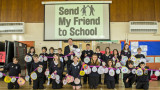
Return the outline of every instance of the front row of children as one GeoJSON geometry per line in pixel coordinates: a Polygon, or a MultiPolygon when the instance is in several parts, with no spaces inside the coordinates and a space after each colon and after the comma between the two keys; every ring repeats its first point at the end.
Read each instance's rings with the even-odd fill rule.
{"type": "MultiPolygon", "coordinates": [[[[123,81],[126,89],[127,88],[132,88],[132,85],[134,82],[136,78],[137,80],[136,88],[139,89],[148,89],[149,87],[149,75],[145,74],[141,75],[143,76],[137,76],[135,79],[135,74],[132,73],[132,70],[130,73],[124,74],[123,81]]],[[[55,73],[59,75],[60,76],[60,80],[61,82],[57,84],[58,83],[54,80],[52,80],[52,88],[54,89],[58,89],[62,88],[62,82],[63,64],[60,60],[60,58],[59,54],[54,54],[54,58],[50,65],[49,69],[50,73],[55,73]]],[[[68,70],[68,74],[66,74],[66,76],[69,75],[73,76],[75,80],[77,77],[80,81],[81,80],[81,76],[79,75],[82,65],[77,56],[74,56],[73,58],[73,62],[70,66],[70,69],[68,70]]],[[[0,69],[0,71],[7,70],[9,70],[9,76],[16,76],[20,77],[21,75],[21,69],[19,63],[18,65],[18,60],[17,58],[13,58],[13,62],[8,64],[6,67],[0,69]]],[[[44,74],[44,69],[43,72],[39,73],[40,72],[35,71],[37,74],[37,79],[35,80],[33,80],[33,89],[44,89],[44,85],[43,87],[44,82],[43,79],[45,75],[44,74]]],[[[92,89],[96,89],[98,85],[99,77],[99,76],[98,72],[91,72],[89,75],[89,87],[92,89]]],[[[106,73],[105,76],[106,85],[108,89],[114,89],[115,87],[115,78],[114,76],[110,76],[109,73],[106,73]]],[[[32,62],[31,67],[31,71],[29,72],[33,72],[37,67],[39,67],[43,68],[43,63],[41,62],[39,62],[38,58],[39,58],[37,54],[34,54],[33,56],[34,62],[32,62]]],[[[89,61],[89,65],[94,66],[100,66],[100,64],[98,60],[98,56],[95,54],[93,54],[90,63],[89,61]]],[[[8,89],[11,89],[15,87],[16,90],[17,88],[18,90],[19,86],[16,81],[15,83],[8,83],[8,89]]],[[[115,68],[112,60],[109,59],[106,64],[106,67],[111,68],[115,68]]],[[[81,81],[79,84],[75,84],[75,82],[72,82],[71,84],[73,87],[73,89],[77,89],[76,90],[81,88],[81,81]]],[[[132,69],[134,68],[133,63],[133,61],[128,61],[127,65],[128,69],[132,69]]],[[[143,71],[146,67],[144,62],[142,62],[138,65],[141,66],[138,68],[142,68],[143,71]]],[[[92,67],[91,68],[92,70],[92,67]]]]}

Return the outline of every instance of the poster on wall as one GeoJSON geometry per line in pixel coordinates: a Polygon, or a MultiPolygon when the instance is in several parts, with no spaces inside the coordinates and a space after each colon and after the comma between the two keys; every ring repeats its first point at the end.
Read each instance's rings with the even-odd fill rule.
{"type": "Polygon", "coordinates": [[[94,1],[90,2],[91,1],[79,1],[81,2],[75,1],[69,1],[65,2],[55,2],[47,3],[48,2],[41,3],[45,5],[45,11],[44,34],[44,39],[45,41],[52,40],[67,40],[68,38],[72,38],[75,40],[110,40],[110,31],[109,10],[109,3],[112,3],[109,1],[97,1],[99,2],[94,1]]]}
{"type": "Polygon", "coordinates": [[[155,63],[160,63],[160,57],[155,57],[155,63]]]}
{"type": "Polygon", "coordinates": [[[154,63],[154,57],[146,57],[146,63],[154,63]]]}
{"type": "Polygon", "coordinates": [[[0,52],[0,63],[5,63],[5,56],[6,56],[5,52],[0,52]]]}

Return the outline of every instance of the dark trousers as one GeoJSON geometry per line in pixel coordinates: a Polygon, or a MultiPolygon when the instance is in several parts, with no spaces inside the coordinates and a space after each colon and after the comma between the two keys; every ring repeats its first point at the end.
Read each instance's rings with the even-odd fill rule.
{"type": "Polygon", "coordinates": [[[62,88],[62,84],[61,81],[58,85],[56,82],[54,78],[52,81],[52,88],[54,89],[58,89],[62,88]]]}
{"type": "Polygon", "coordinates": [[[115,87],[115,81],[113,80],[114,81],[108,80],[106,80],[106,84],[108,89],[114,89],[115,87]]]}
{"type": "Polygon", "coordinates": [[[149,82],[137,82],[136,87],[136,89],[141,89],[148,90],[149,86],[149,82]]]}
{"type": "Polygon", "coordinates": [[[91,87],[96,88],[98,86],[99,78],[98,76],[89,76],[89,85],[91,89],[91,87]]]}
{"type": "Polygon", "coordinates": [[[101,84],[101,73],[99,76],[99,84],[101,84]]]}
{"type": "Polygon", "coordinates": [[[119,84],[119,74],[116,74],[116,72],[114,77],[115,79],[115,84],[119,84]]]}
{"type": "Polygon", "coordinates": [[[126,89],[127,88],[131,88],[133,83],[135,82],[135,78],[132,78],[128,80],[128,81],[127,83],[125,78],[123,81],[126,89]]]}
{"type": "Polygon", "coordinates": [[[19,89],[19,83],[18,85],[17,81],[14,83],[10,82],[9,84],[8,82],[8,89],[14,89],[12,88],[19,89]]]}
{"type": "MultiPolygon", "coordinates": [[[[27,65],[27,68],[28,76],[30,76],[31,72],[30,73],[31,65],[29,62],[27,65]]],[[[29,82],[31,83],[31,78],[29,78],[29,82]]]]}
{"type": "Polygon", "coordinates": [[[87,83],[87,80],[89,83],[89,75],[87,74],[85,74],[83,78],[83,83],[87,83]]]}
{"type": "Polygon", "coordinates": [[[44,89],[43,83],[44,83],[43,79],[44,81],[43,77],[37,77],[37,79],[35,80],[33,80],[33,89],[44,89]]]}

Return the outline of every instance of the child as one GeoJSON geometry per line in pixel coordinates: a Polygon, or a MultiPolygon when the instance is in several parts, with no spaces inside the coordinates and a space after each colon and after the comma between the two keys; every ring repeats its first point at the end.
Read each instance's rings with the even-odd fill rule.
{"type": "MultiPolygon", "coordinates": [[[[11,76],[20,77],[21,75],[21,68],[19,64],[18,63],[19,60],[15,57],[14,56],[13,60],[14,61],[8,64],[7,63],[7,67],[6,65],[5,67],[0,69],[0,71],[6,70],[9,71],[9,76],[11,76]]],[[[19,89],[19,83],[18,85],[17,81],[16,79],[15,83],[10,82],[9,84],[8,82],[8,89],[14,89],[12,88],[19,89]]]]}
{"type": "MultiPolygon", "coordinates": [[[[101,61],[99,61],[101,65],[102,55],[102,53],[100,51],[100,46],[97,46],[96,48],[96,52],[93,54],[96,54],[100,60],[101,61]]],[[[101,82],[101,74],[99,74],[99,84],[103,84],[101,82]]]]}
{"type": "MultiPolygon", "coordinates": [[[[113,65],[115,66],[117,62],[120,62],[121,57],[120,57],[117,49],[114,49],[113,52],[112,61],[113,59],[113,65]]],[[[119,84],[119,74],[116,74],[115,72],[115,83],[118,84],[119,84]]]]}
{"type": "MultiPolygon", "coordinates": [[[[37,79],[35,80],[33,80],[33,89],[44,89],[43,83],[44,83],[43,79],[44,81],[44,72],[39,73],[37,70],[35,71],[37,75],[37,79]]],[[[41,62],[39,62],[38,58],[39,58],[37,54],[33,55],[34,62],[31,64],[31,71],[29,72],[33,72],[36,68],[40,67],[43,68],[43,63],[41,62]]]]}
{"type": "Polygon", "coordinates": [[[129,67],[128,68],[131,72],[129,73],[124,74],[123,77],[123,81],[126,89],[127,88],[132,88],[132,84],[134,83],[135,79],[135,74],[132,73],[132,68],[133,70],[134,66],[133,67],[134,62],[132,61],[128,61],[128,65],[125,65],[129,67]]]}
{"type": "Polygon", "coordinates": [[[135,55],[136,58],[144,58],[146,57],[142,54],[141,53],[142,49],[140,48],[137,49],[138,54],[135,55]]]}
{"type": "Polygon", "coordinates": [[[126,43],[123,48],[123,50],[121,50],[121,56],[127,56],[128,58],[128,60],[131,56],[131,51],[129,49],[129,45],[126,43]]]}
{"type": "MultiPolygon", "coordinates": [[[[70,75],[74,77],[74,79],[79,78],[77,79],[81,80],[81,78],[79,74],[82,66],[80,61],[77,61],[80,59],[76,56],[74,56],[73,61],[74,61],[71,65],[67,75],[69,74],[70,75]]],[[[74,90],[76,90],[80,89],[81,85],[81,81],[79,84],[75,84],[73,81],[71,84],[72,85],[74,90]]]]}
{"type": "MultiPolygon", "coordinates": [[[[51,57],[55,56],[54,55],[54,48],[52,47],[50,47],[48,56],[51,57]]],[[[50,65],[53,60],[53,58],[48,58],[48,67],[50,67],[50,65]]]]}
{"type": "Polygon", "coordinates": [[[62,78],[63,64],[60,60],[60,57],[58,53],[57,52],[54,56],[53,62],[51,64],[49,70],[50,70],[50,74],[54,73],[60,76],[60,83],[58,84],[54,78],[52,81],[52,88],[54,89],[58,89],[62,88],[62,83],[61,82],[62,78]]]}
{"type": "MultiPolygon", "coordinates": [[[[47,52],[47,48],[46,47],[42,47],[42,53],[38,56],[47,56],[49,55],[45,52],[47,52]]],[[[43,61],[43,72],[45,72],[47,68],[47,63],[48,59],[47,61],[43,61]]],[[[44,78],[44,84],[46,80],[46,78],[45,74],[43,78],[44,78]]]]}
{"type": "MultiPolygon", "coordinates": [[[[89,85],[90,89],[96,89],[98,85],[99,80],[99,76],[98,72],[95,72],[91,71],[91,73],[89,75],[89,85]]],[[[95,54],[93,54],[92,57],[90,64],[91,66],[100,66],[100,62],[98,60],[98,56],[95,54]]],[[[94,67],[90,68],[92,69],[94,67]]]]}
{"type": "MultiPolygon", "coordinates": [[[[106,81],[106,84],[108,89],[114,89],[115,87],[115,77],[114,76],[110,76],[109,73],[106,73],[105,75],[106,79],[105,77],[106,81]]],[[[112,68],[114,68],[113,63],[114,62],[110,59],[109,59],[106,66],[111,69],[112,68]]]]}
{"type": "MultiPolygon", "coordinates": [[[[30,47],[29,52],[28,51],[27,55],[32,57],[33,56],[35,53],[35,48],[34,47],[30,47]]],[[[28,75],[30,76],[30,72],[31,74],[30,70],[32,62],[35,61],[33,59],[33,57],[31,62],[26,62],[27,66],[28,75]]],[[[29,85],[31,85],[31,77],[29,80],[29,85]]]]}
{"type": "MultiPolygon", "coordinates": [[[[82,53],[81,58],[82,62],[84,62],[84,58],[88,56],[88,57],[92,57],[92,56],[94,52],[91,50],[90,49],[90,44],[86,44],[86,50],[83,50],[82,53]]],[[[88,80],[87,81],[88,75],[86,73],[83,78],[83,84],[86,84],[88,80]]],[[[86,64],[88,64],[87,62],[86,64]]]]}
{"type": "MultiPolygon", "coordinates": [[[[149,72],[148,75],[143,73],[143,75],[141,76],[137,76],[137,80],[136,89],[142,89],[147,90],[149,87],[149,72]]],[[[144,73],[144,69],[149,69],[147,68],[146,67],[144,62],[141,62],[139,65],[140,67],[143,71],[144,73]]]]}
{"type": "Polygon", "coordinates": [[[66,64],[66,63],[63,56],[65,55],[63,54],[62,53],[62,48],[58,48],[58,52],[59,56],[63,58],[63,61],[61,61],[63,64],[63,68],[66,64]]]}

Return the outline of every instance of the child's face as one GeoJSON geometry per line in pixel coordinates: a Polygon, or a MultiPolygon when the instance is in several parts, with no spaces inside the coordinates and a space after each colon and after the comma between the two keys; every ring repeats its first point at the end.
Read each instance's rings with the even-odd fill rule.
{"type": "Polygon", "coordinates": [[[129,64],[129,66],[128,64],[129,68],[133,68],[133,64],[129,64]]]}
{"type": "Polygon", "coordinates": [[[13,63],[16,64],[19,62],[15,59],[13,59],[13,63]]]}
{"type": "Polygon", "coordinates": [[[35,57],[33,58],[35,63],[37,63],[39,61],[38,58],[39,57],[35,57]]]}
{"type": "Polygon", "coordinates": [[[125,45],[125,50],[126,50],[130,47],[128,45],[125,45]]]}
{"type": "Polygon", "coordinates": [[[50,53],[53,53],[55,51],[52,49],[50,49],[50,53]]]}
{"type": "Polygon", "coordinates": [[[57,60],[58,60],[58,56],[56,55],[54,55],[54,59],[57,60]]]}
{"type": "Polygon", "coordinates": [[[117,51],[115,49],[114,51],[114,55],[117,55],[117,51]]]}
{"type": "Polygon", "coordinates": [[[94,62],[95,61],[97,60],[97,56],[94,56],[92,57],[94,62]]]}
{"type": "Polygon", "coordinates": [[[141,54],[141,50],[136,51],[139,53],[137,54],[141,54]]]}
{"type": "Polygon", "coordinates": [[[76,57],[72,60],[75,62],[79,61],[78,60],[78,58],[76,57]]]}
{"type": "Polygon", "coordinates": [[[96,51],[99,52],[100,50],[101,49],[97,48],[96,51]]]}
{"type": "Polygon", "coordinates": [[[145,64],[141,64],[140,66],[141,68],[145,68],[145,64]]]}
{"type": "Polygon", "coordinates": [[[45,53],[47,51],[44,49],[42,49],[42,52],[45,53]]]}
{"type": "Polygon", "coordinates": [[[110,53],[109,52],[109,49],[107,47],[106,52],[110,53]]]}
{"type": "Polygon", "coordinates": [[[35,52],[34,51],[33,47],[31,50],[31,53],[35,52]]]}
{"type": "Polygon", "coordinates": [[[59,50],[58,49],[58,53],[61,53],[63,51],[59,50]]]}
{"type": "Polygon", "coordinates": [[[72,45],[72,40],[68,40],[69,45],[72,45]]]}
{"type": "Polygon", "coordinates": [[[112,66],[112,61],[109,61],[108,64],[110,66],[112,66]]]}
{"type": "Polygon", "coordinates": [[[86,48],[88,51],[90,48],[90,46],[87,45],[86,48]]]}

